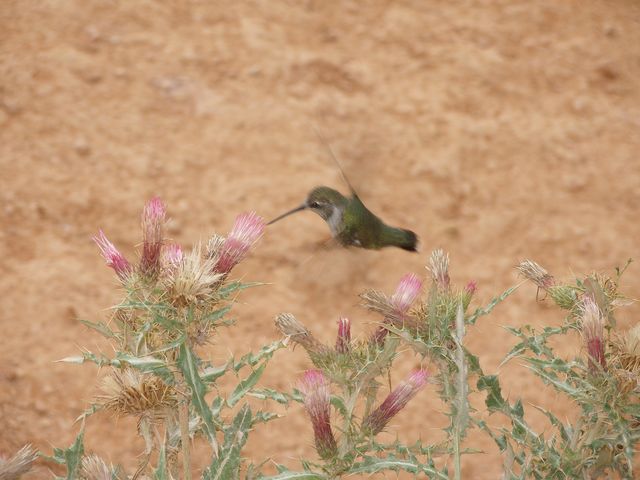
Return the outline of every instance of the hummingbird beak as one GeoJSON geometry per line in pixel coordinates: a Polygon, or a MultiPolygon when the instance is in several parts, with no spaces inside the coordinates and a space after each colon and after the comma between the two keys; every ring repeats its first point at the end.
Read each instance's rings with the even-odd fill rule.
{"type": "Polygon", "coordinates": [[[285,217],[297,212],[308,208],[305,202],[303,204],[279,216],[267,223],[266,225],[270,225],[280,220],[285,217]]]}

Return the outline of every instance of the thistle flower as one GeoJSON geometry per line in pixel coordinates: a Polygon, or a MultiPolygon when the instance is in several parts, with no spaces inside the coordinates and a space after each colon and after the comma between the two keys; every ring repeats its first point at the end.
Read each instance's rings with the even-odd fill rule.
{"type": "Polygon", "coordinates": [[[33,463],[37,458],[37,453],[31,445],[24,445],[15,455],[8,459],[4,459],[0,457],[0,480],[17,480],[31,469],[33,463]]]}
{"type": "Polygon", "coordinates": [[[476,292],[477,288],[477,282],[473,280],[471,280],[466,285],[464,290],[467,295],[471,296],[476,292]]]}
{"type": "Polygon", "coordinates": [[[101,458],[94,454],[93,455],[87,456],[82,459],[81,478],[84,480],[112,480],[114,476],[113,468],[109,467],[101,458]]]}
{"type": "Polygon", "coordinates": [[[516,268],[522,276],[536,284],[540,288],[547,290],[555,284],[554,278],[541,266],[535,262],[530,260],[523,260],[516,268]]]}
{"type": "Polygon", "coordinates": [[[105,260],[107,265],[113,269],[120,280],[124,282],[129,276],[132,270],[130,263],[127,260],[108,239],[101,229],[98,234],[92,238],[97,245],[101,252],[101,254],[105,260]]]}
{"type": "MultiPolygon", "coordinates": [[[[360,295],[363,300],[363,306],[368,309],[380,313],[384,318],[384,323],[394,325],[400,328],[408,327],[409,328],[416,328],[416,321],[407,314],[412,304],[419,295],[423,284],[422,280],[415,274],[409,273],[402,277],[397,287],[395,292],[391,298],[387,297],[384,293],[373,290],[367,290],[360,295]]],[[[379,326],[369,340],[370,344],[379,346],[383,344],[389,330],[383,326],[379,326]]]]}
{"type": "Polygon", "coordinates": [[[330,420],[330,394],[328,381],[322,372],[318,370],[307,370],[304,375],[298,386],[303,395],[305,408],[311,420],[314,432],[314,436],[316,449],[321,458],[328,459],[336,455],[337,451],[337,445],[331,429],[330,420]]]}
{"type": "Polygon", "coordinates": [[[435,249],[432,253],[430,257],[428,270],[431,272],[432,278],[439,289],[444,290],[448,290],[450,285],[450,279],[448,270],[449,266],[449,256],[441,249],[435,249]]]}
{"type": "Polygon", "coordinates": [[[580,308],[582,334],[585,344],[588,356],[589,368],[592,373],[597,372],[599,368],[606,368],[606,361],[604,351],[604,320],[600,309],[591,296],[585,295],[580,308]]]}
{"type": "Polygon", "coordinates": [[[132,369],[121,371],[115,371],[104,379],[102,387],[103,394],[97,398],[98,402],[107,410],[119,416],[132,415],[148,418],[152,420],[164,418],[178,404],[175,390],[157,377],[149,374],[144,374],[132,369]]]}
{"type": "Polygon", "coordinates": [[[208,258],[203,258],[200,245],[196,245],[191,252],[183,256],[180,262],[170,273],[169,277],[165,280],[167,290],[173,303],[179,305],[185,305],[197,303],[213,296],[223,275],[213,271],[214,261],[208,258]]]}
{"type": "Polygon", "coordinates": [[[338,322],[338,333],[336,341],[335,349],[337,353],[343,354],[348,353],[351,347],[351,337],[350,320],[345,317],[341,317],[338,322]]]}
{"type": "Polygon", "coordinates": [[[169,269],[177,267],[182,261],[184,255],[182,249],[182,247],[178,244],[173,243],[166,246],[162,251],[162,262],[164,267],[169,269]]]}
{"type": "Polygon", "coordinates": [[[402,277],[398,285],[394,294],[391,298],[391,303],[399,312],[404,314],[408,311],[412,304],[419,295],[423,284],[422,280],[416,275],[412,273],[408,273],[402,277]]]}
{"type": "Polygon", "coordinates": [[[307,328],[303,325],[290,313],[282,313],[276,316],[275,323],[278,329],[286,336],[296,343],[302,346],[312,358],[320,354],[324,354],[328,352],[329,348],[317,340],[307,328]]]}
{"type": "Polygon", "coordinates": [[[232,229],[219,251],[219,256],[214,271],[225,274],[230,272],[232,268],[245,258],[251,246],[260,238],[263,233],[265,226],[264,220],[253,212],[240,214],[236,219],[232,229]]]}
{"type": "Polygon", "coordinates": [[[140,265],[140,270],[144,274],[152,276],[158,273],[160,265],[160,261],[163,238],[163,229],[166,213],[166,208],[160,197],[153,197],[144,207],[141,219],[143,235],[143,250],[140,265]]]}
{"type": "Polygon", "coordinates": [[[364,420],[362,424],[362,429],[371,435],[375,435],[384,429],[388,422],[426,385],[429,374],[424,370],[417,370],[411,374],[408,380],[403,382],[390,393],[380,406],[373,411],[364,420]]]}

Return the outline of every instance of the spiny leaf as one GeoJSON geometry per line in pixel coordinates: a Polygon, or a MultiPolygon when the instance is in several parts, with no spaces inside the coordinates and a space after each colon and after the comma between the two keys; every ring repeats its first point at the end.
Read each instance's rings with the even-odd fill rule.
{"type": "Polygon", "coordinates": [[[166,456],[166,450],[164,442],[160,448],[158,459],[158,463],[154,473],[154,480],[168,480],[169,478],[167,471],[166,456]]]}
{"type": "Polygon", "coordinates": [[[205,399],[207,389],[198,372],[198,365],[196,357],[188,345],[186,343],[180,346],[180,353],[178,359],[178,366],[191,390],[191,397],[192,403],[198,413],[203,420],[204,428],[212,444],[215,444],[215,430],[212,413],[205,399]]]}
{"type": "Polygon", "coordinates": [[[66,465],[67,469],[66,480],[75,480],[78,476],[77,474],[82,462],[82,458],[84,454],[84,446],[83,442],[84,438],[84,424],[83,424],[74,442],[69,448],[65,449],[54,448],[53,457],[46,457],[48,458],[57,462],[57,463],[66,465]]]}
{"type": "Polygon", "coordinates": [[[503,411],[505,407],[506,403],[501,393],[501,389],[498,377],[495,375],[487,375],[479,378],[477,384],[477,388],[482,391],[483,390],[487,390],[487,397],[485,401],[486,405],[490,412],[503,411]]]}
{"type": "Polygon", "coordinates": [[[261,361],[270,359],[277,350],[286,347],[282,341],[276,341],[263,347],[256,353],[249,353],[244,355],[237,361],[233,362],[233,369],[237,372],[246,365],[252,367],[256,365],[261,361]]]}
{"type": "Polygon", "coordinates": [[[246,393],[250,391],[260,378],[266,366],[266,363],[263,363],[246,378],[239,383],[227,400],[227,404],[232,408],[246,393]]]}
{"type": "Polygon", "coordinates": [[[467,323],[472,325],[476,323],[477,319],[482,316],[489,314],[495,307],[516,291],[519,286],[520,285],[516,285],[507,289],[499,296],[492,299],[486,306],[477,308],[472,315],[467,318],[466,321],[467,323]]]}
{"type": "Polygon", "coordinates": [[[292,397],[286,394],[272,389],[265,388],[263,389],[254,389],[247,393],[247,395],[263,400],[269,399],[285,405],[289,403],[292,397]]]}
{"type": "Polygon", "coordinates": [[[224,435],[224,442],[218,456],[214,458],[212,463],[202,477],[206,480],[229,480],[238,478],[241,459],[241,450],[247,441],[248,431],[253,423],[252,418],[251,409],[246,403],[234,418],[232,424],[225,428],[224,435]]]}
{"type": "Polygon", "coordinates": [[[317,473],[309,472],[302,472],[284,471],[278,474],[270,476],[261,476],[259,480],[324,480],[328,478],[325,475],[317,473]]]}
{"type": "Polygon", "coordinates": [[[174,377],[164,360],[155,357],[149,356],[138,357],[133,355],[121,352],[118,352],[115,359],[110,363],[113,365],[118,367],[121,362],[127,364],[143,372],[152,373],[156,375],[169,385],[173,385],[175,381],[174,377]]]}
{"type": "Polygon", "coordinates": [[[96,331],[102,335],[107,338],[115,338],[116,336],[114,332],[103,322],[93,322],[86,320],[79,320],[82,324],[96,331]]]}

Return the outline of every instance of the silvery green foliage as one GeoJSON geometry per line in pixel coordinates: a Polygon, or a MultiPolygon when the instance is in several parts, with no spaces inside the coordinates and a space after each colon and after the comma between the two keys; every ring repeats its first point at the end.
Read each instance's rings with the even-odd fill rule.
{"type": "MultiPolygon", "coordinates": [[[[586,297],[595,301],[605,321],[609,339],[615,338],[616,323],[613,313],[616,305],[622,304],[617,285],[624,268],[613,279],[596,275],[577,280],[574,285],[552,285],[557,295],[552,295],[552,301],[570,313],[561,326],[536,330],[529,326],[508,329],[519,341],[505,358],[505,362],[514,359],[524,362],[532,372],[578,407],[579,412],[573,421],[562,421],[552,411],[538,408],[548,418],[549,426],[542,432],[535,431],[527,420],[524,407],[520,399],[510,402],[503,397],[499,378],[494,375],[482,376],[478,381],[478,388],[487,392],[486,404],[489,411],[509,418],[510,428],[490,428],[485,422],[478,422],[479,426],[492,437],[504,454],[504,479],[526,479],[609,478],[614,473],[623,478],[634,479],[633,464],[634,451],[640,438],[640,407],[637,371],[630,371],[613,352],[605,352],[606,366],[594,366],[587,349],[581,357],[565,360],[554,351],[551,340],[566,337],[577,331],[585,337],[578,303],[586,297]]],[[[614,348],[614,343],[609,342],[609,348],[614,348]]]]}

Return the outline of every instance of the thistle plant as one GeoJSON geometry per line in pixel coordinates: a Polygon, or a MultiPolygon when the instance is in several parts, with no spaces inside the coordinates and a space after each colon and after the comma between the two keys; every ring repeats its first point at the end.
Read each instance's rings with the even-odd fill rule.
{"type": "MultiPolygon", "coordinates": [[[[465,332],[517,289],[510,288],[483,307],[469,310],[478,285],[472,280],[460,289],[451,280],[448,254],[436,249],[429,258],[426,280],[411,272],[403,276],[392,294],[370,289],[361,294],[362,306],[380,317],[375,330],[358,335],[358,324],[345,317],[338,318],[335,342],[324,343],[290,313],[278,314],[275,324],[285,339],[263,346],[259,351],[215,365],[202,358],[202,347],[235,323],[227,317],[240,290],[254,285],[232,280],[233,271],[262,235],[265,224],[255,213],[239,214],[228,236],[213,235],[208,242],[187,249],[165,238],[166,207],[159,198],[152,198],[142,210],[142,247],[137,261],[127,259],[100,229],[94,239],[107,266],[113,270],[123,292],[123,300],[112,309],[108,322],[82,322],[111,341],[115,354],[111,356],[86,351],[63,360],[73,363],[92,362],[105,370],[99,394],[80,418],[82,427],[71,447],[54,450],[51,460],[67,467],[66,479],[191,479],[195,473],[191,460],[191,444],[197,440],[208,443],[211,461],[201,474],[204,480],[292,480],[335,480],[353,475],[402,470],[420,477],[447,479],[462,479],[462,455],[481,453],[464,447],[469,430],[476,427],[490,436],[504,454],[504,479],[546,479],[619,477],[633,478],[633,456],[640,438],[640,326],[622,332],[616,324],[616,310],[629,302],[619,291],[621,268],[611,277],[593,273],[570,283],[562,282],[537,263],[526,260],[516,269],[538,288],[537,299],[549,299],[568,313],[562,324],[537,330],[529,326],[507,328],[519,341],[503,361],[520,360],[543,381],[572,401],[580,412],[574,420],[562,421],[551,411],[539,408],[550,422],[552,433],[540,434],[529,424],[522,401],[504,399],[498,376],[483,373],[478,358],[464,346],[465,332]],[[312,459],[302,459],[302,472],[276,464],[277,473],[268,476],[242,456],[247,437],[254,428],[277,417],[275,413],[253,410],[248,397],[287,405],[297,401],[306,412],[316,454],[312,459]],[[84,423],[97,413],[137,418],[137,433],[145,442],[134,473],[84,451],[84,423]],[[384,443],[381,435],[409,404],[424,401],[424,396],[435,392],[448,409],[444,441],[405,443],[399,433],[397,441],[384,443]],[[310,364],[292,393],[285,393],[257,386],[268,362],[279,348],[297,344],[307,352],[310,364]],[[468,397],[476,389],[486,393],[485,405],[490,413],[505,416],[510,427],[494,427],[478,417],[468,397]],[[552,338],[578,338],[581,346],[579,357],[566,361],[552,348],[552,338]],[[400,353],[409,351],[418,357],[420,367],[392,386],[400,353]],[[231,388],[223,388],[223,377],[237,377],[231,388]]],[[[27,446],[8,461],[0,459],[0,480],[15,480],[30,468],[36,454],[27,446]]]]}
{"type": "Polygon", "coordinates": [[[557,305],[569,313],[559,327],[546,327],[538,331],[529,326],[507,329],[520,340],[507,356],[504,362],[517,358],[554,390],[568,397],[580,409],[575,420],[562,422],[552,411],[538,408],[548,419],[553,430],[544,434],[535,431],[526,419],[524,408],[520,399],[512,403],[504,399],[497,376],[487,376],[480,379],[479,386],[488,392],[486,404],[490,412],[502,414],[509,419],[512,428],[501,428],[496,431],[483,424],[485,431],[491,435],[505,455],[504,478],[566,479],[575,478],[634,478],[632,459],[640,437],[640,387],[638,380],[640,353],[636,348],[637,328],[618,333],[614,313],[615,309],[628,303],[619,291],[619,280],[625,269],[618,269],[613,277],[595,274],[578,279],[572,284],[559,282],[533,261],[525,261],[517,268],[520,272],[548,294],[557,305]],[[560,336],[567,336],[576,331],[582,340],[581,356],[566,361],[551,347],[550,340],[560,336]]]}
{"type": "MultiPolygon", "coordinates": [[[[423,368],[413,372],[409,378],[398,385],[380,402],[378,393],[388,374],[398,353],[399,339],[374,332],[366,340],[354,341],[351,336],[351,321],[345,317],[339,319],[335,346],[328,346],[317,340],[313,334],[290,313],[277,315],[276,325],[286,337],[286,342],[304,347],[314,367],[305,372],[293,397],[302,402],[311,422],[316,450],[321,463],[304,461],[304,471],[299,474],[311,479],[336,479],[350,474],[402,469],[415,473],[422,472],[435,474],[441,478],[446,478],[434,466],[430,458],[431,452],[420,444],[408,447],[398,442],[386,445],[377,441],[376,437],[388,424],[427,383],[429,375],[423,368]]],[[[387,305],[389,313],[399,318],[405,314],[419,293],[422,283],[413,274],[402,279],[394,296],[394,302],[387,305]]],[[[269,478],[290,478],[294,473],[279,465],[280,474],[269,478]]]]}
{"type": "MultiPolygon", "coordinates": [[[[380,325],[363,341],[351,341],[351,322],[344,318],[340,318],[335,348],[324,344],[290,314],[280,314],[275,323],[288,340],[305,349],[315,369],[307,372],[299,389],[313,427],[316,449],[323,463],[304,462],[305,474],[312,478],[334,479],[355,473],[370,473],[385,470],[405,470],[415,474],[421,473],[433,478],[449,478],[446,462],[437,468],[435,458],[448,454],[454,457],[456,475],[460,475],[460,456],[467,451],[460,446],[469,423],[468,384],[467,376],[470,363],[474,372],[480,372],[477,360],[462,347],[465,325],[474,323],[479,316],[487,313],[513,290],[507,292],[484,309],[478,309],[472,316],[465,313],[477,288],[474,281],[457,291],[451,284],[448,268],[448,256],[440,249],[432,254],[429,267],[431,282],[427,295],[420,299],[425,281],[413,273],[404,275],[392,295],[368,289],[361,296],[365,308],[381,315],[380,325]],[[440,395],[451,407],[451,423],[447,431],[448,440],[437,444],[418,443],[408,446],[398,441],[392,444],[381,444],[376,437],[403,408],[429,383],[436,383],[440,395]],[[393,364],[403,343],[411,347],[422,359],[421,364],[429,364],[434,370],[418,369],[380,400],[380,390],[393,369],[393,364]],[[338,419],[332,426],[329,422],[330,418],[338,419]],[[330,405],[334,410],[333,418],[329,414],[330,405]]],[[[272,478],[287,478],[288,472],[282,467],[282,476],[272,478]]]]}
{"type": "MultiPolygon", "coordinates": [[[[81,416],[83,424],[88,417],[100,411],[116,416],[130,416],[137,419],[137,432],[144,440],[145,447],[136,470],[131,478],[193,478],[190,450],[192,441],[200,437],[210,445],[211,463],[201,476],[205,479],[230,479],[239,477],[242,460],[240,453],[254,424],[271,420],[276,415],[266,412],[254,412],[244,399],[254,388],[272,355],[281,345],[278,341],[266,346],[258,353],[230,359],[224,365],[213,365],[200,357],[199,349],[233,321],[226,317],[239,291],[252,285],[232,280],[230,275],[234,267],[245,258],[263,232],[265,222],[253,213],[240,214],[227,238],[214,236],[205,247],[197,243],[189,252],[165,238],[166,207],[159,198],[153,198],[144,207],[141,219],[143,241],[140,257],[136,262],[129,261],[101,230],[94,238],[107,265],[114,271],[124,292],[122,303],[115,306],[108,322],[82,322],[107,338],[113,345],[115,356],[110,357],[86,351],[79,357],[69,357],[64,361],[76,363],[92,362],[106,369],[101,389],[93,405],[81,416]],[[244,370],[250,370],[227,395],[217,386],[224,374],[238,375],[244,370]]],[[[82,429],[73,445],[66,449],[55,449],[52,459],[67,466],[67,478],[129,478],[119,467],[109,466],[96,455],[85,455],[82,429]]]]}

